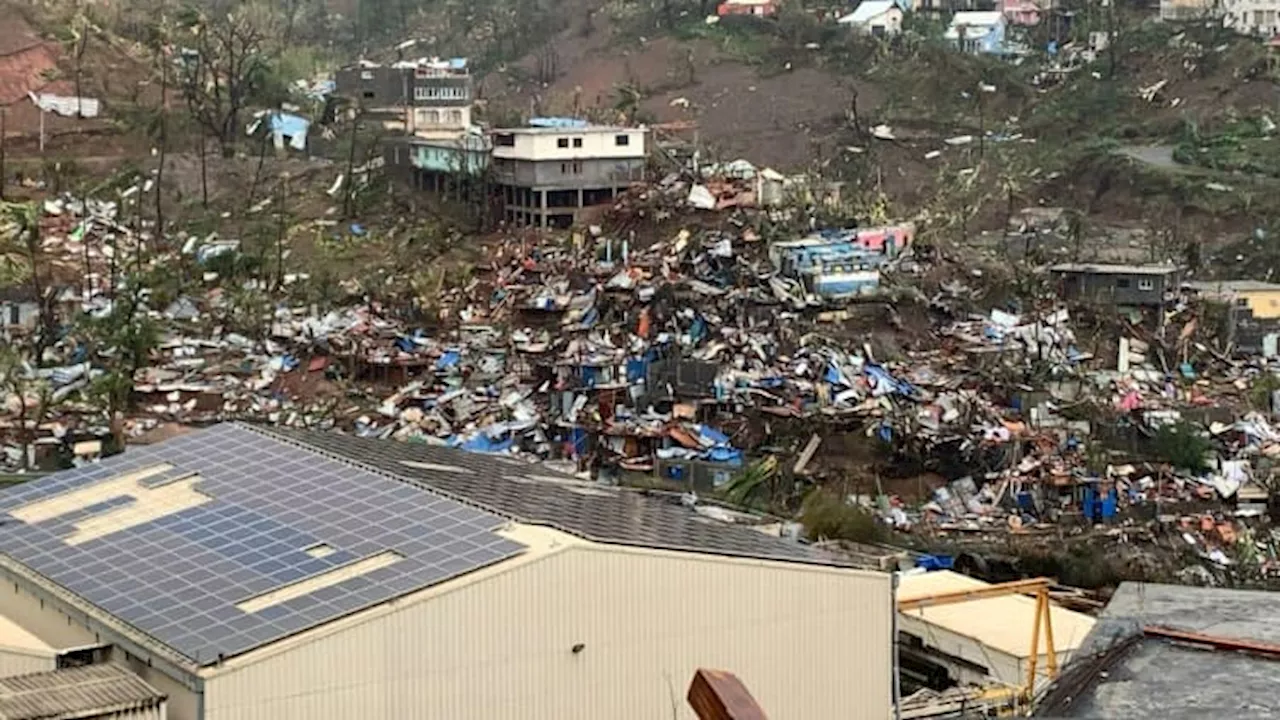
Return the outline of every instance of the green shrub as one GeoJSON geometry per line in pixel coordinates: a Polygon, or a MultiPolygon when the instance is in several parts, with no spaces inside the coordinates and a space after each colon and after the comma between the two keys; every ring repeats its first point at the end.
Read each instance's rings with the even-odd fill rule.
{"type": "Polygon", "coordinates": [[[804,526],[807,537],[812,540],[825,539],[838,539],[866,543],[879,542],[883,536],[883,529],[873,516],[860,508],[849,505],[838,495],[830,491],[818,489],[807,495],[800,512],[799,519],[804,526]]]}
{"type": "Polygon", "coordinates": [[[1197,427],[1186,421],[1161,427],[1152,441],[1152,453],[1156,459],[1166,462],[1175,467],[1194,472],[1200,472],[1207,469],[1207,458],[1213,446],[1209,438],[1203,435],[1197,427]]]}

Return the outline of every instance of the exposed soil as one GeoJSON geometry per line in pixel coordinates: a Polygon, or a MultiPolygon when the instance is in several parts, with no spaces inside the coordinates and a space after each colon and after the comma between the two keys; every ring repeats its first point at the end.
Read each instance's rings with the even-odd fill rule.
{"type": "MultiPolygon", "coordinates": [[[[836,153],[847,110],[853,98],[853,82],[816,68],[801,68],[766,77],[757,68],[725,55],[714,43],[703,39],[687,40],[665,37],[645,41],[637,46],[621,44],[603,11],[596,11],[589,22],[583,17],[561,33],[553,43],[556,50],[556,79],[545,87],[522,78],[537,77],[540,57],[531,54],[506,71],[483,78],[483,93],[493,108],[528,113],[536,110],[546,115],[594,114],[602,120],[617,120],[617,89],[626,86],[642,89],[641,110],[661,124],[696,122],[699,141],[712,160],[750,159],[752,163],[797,172],[836,153]]],[[[882,103],[882,94],[871,84],[858,82],[859,112],[871,113],[882,103]]]]}

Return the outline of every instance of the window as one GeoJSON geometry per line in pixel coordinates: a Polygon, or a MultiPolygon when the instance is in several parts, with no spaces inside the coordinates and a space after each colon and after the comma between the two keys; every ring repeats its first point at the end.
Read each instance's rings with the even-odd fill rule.
{"type": "Polygon", "coordinates": [[[435,126],[440,124],[440,112],[433,110],[427,113],[427,124],[435,126]]]}
{"type": "Polygon", "coordinates": [[[583,138],[573,138],[573,148],[581,148],[583,145],[583,138]]]}
{"type": "Polygon", "coordinates": [[[363,70],[360,75],[362,80],[374,80],[374,73],[370,70],[363,70]]]}
{"type": "Polygon", "coordinates": [[[459,110],[453,110],[449,112],[449,123],[456,126],[462,124],[462,112],[459,110]]]}
{"type": "Polygon", "coordinates": [[[569,148],[569,138],[557,138],[557,148],[569,148]]]}
{"type": "Polygon", "coordinates": [[[1155,286],[1154,280],[1149,278],[1143,278],[1138,281],[1138,289],[1142,291],[1149,291],[1154,290],[1155,286]]]}
{"type": "Polygon", "coordinates": [[[375,91],[367,90],[363,91],[362,95],[364,99],[374,99],[376,95],[375,91]]]}
{"type": "Polygon", "coordinates": [[[414,100],[424,100],[428,99],[428,92],[429,88],[421,87],[414,87],[414,100]]]}
{"type": "Polygon", "coordinates": [[[1254,13],[1254,26],[1261,26],[1263,23],[1263,18],[1264,16],[1263,11],[1255,10],[1254,13]]]}
{"type": "Polygon", "coordinates": [[[510,147],[514,147],[516,143],[514,134],[508,133],[503,134],[498,134],[494,136],[494,146],[510,147]]]}
{"type": "Polygon", "coordinates": [[[1129,289],[1131,285],[1131,282],[1129,278],[1120,277],[1115,279],[1115,287],[1118,289],[1129,289]]]}
{"type": "Polygon", "coordinates": [[[620,147],[629,145],[629,136],[627,135],[624,134],[615,136],[615,145],[620,147]]]}

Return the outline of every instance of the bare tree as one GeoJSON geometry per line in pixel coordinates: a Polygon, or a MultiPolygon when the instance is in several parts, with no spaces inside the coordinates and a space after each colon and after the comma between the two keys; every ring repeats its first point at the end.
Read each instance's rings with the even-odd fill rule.
{"type": "Polygon", "coordinates": [[[188,44],[181,59],[180,84],[192,116],[208,134],[216,137],[224,157],[234,155],[234,143],[240,129],[240,117],[256,92],[263,87],[270,66],[264,43],[273,35],[273,13],[260,4],[218,0],[208,12],[186,12],[182,19],[183,41],[188,44]]]}

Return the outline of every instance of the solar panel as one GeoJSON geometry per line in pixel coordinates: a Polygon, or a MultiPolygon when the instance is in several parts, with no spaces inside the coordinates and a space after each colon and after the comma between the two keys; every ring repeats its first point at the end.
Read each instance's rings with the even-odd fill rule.
{"type": "Polygon", "coordinates": [[[0,513],[12,513],[22,506],[165,463],[174,468],[139,482],[139,494],[193,474],[200,476],[195,490],[208,498],[197,504],[73,545],[65,542],[78,525],[142,500],[121,494],[42,522],[0,524],[0,551],[201,664],[213,663],[343,615],[522,553],[524,546],[493,534],[504,519],[237,425],[228,424],[135,450],[93,466],[59,473],[0,493],[0,513]],[[397,563],[252,612],[239,610],[239,603],[387,550],[402,556],[397,563]],[[314,558],[305,551],[323,543],[335,552],[314,558]]]}
{"type": "Polygon", "coordinates": [[[551,527],[596,541],[825,564],[838,564],[830,555],[800,544],[768,536],[747,527],[706,522],[680,503],[632,492],[581,492],[583,485],[569,476],[553,476],[550,472],[520,460],[413,443],[390,442],[328,432],[273,428],[263,431],[414,481],[424,487],[470,502],[440,513],[464,527],[481,526],[494,521],[494,515],[478,510],[472,505],[522,521],[551,527]],[[477,524],[467,520],[470,512],[482,516],[477,524]],[[447,470],[448,465],[466,468],[466,474],[447,470]]]}

